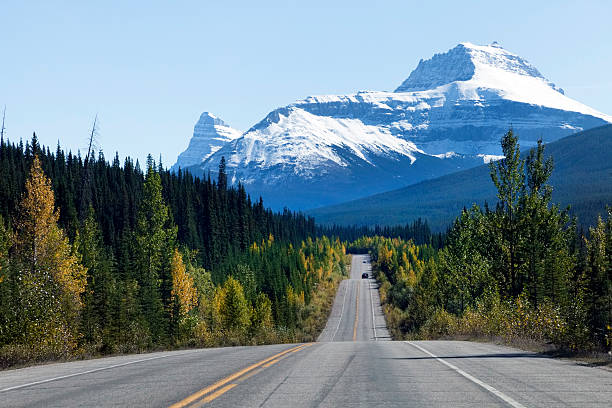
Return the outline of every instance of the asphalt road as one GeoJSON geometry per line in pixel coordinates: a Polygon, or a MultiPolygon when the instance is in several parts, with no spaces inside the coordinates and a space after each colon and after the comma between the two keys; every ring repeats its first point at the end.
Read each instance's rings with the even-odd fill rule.
{"type": "Polygon", "coordinates": [[[318,342],[343,341],[371,341],[390,340],[380,302],[377,282],[371,278],[372,271],[368,255],[353,255],[352,260],[350,279],[342,281],[338,289],[332,310],[325,329],[318,338],[318,342]],[[366,279],[361,278],[363,273],[367,273],[370,278],[366,279]]]}
{"type": "Polygon", "coordinates": [[[318,342],[310,344],[206,349],[124,356],[32,367],[0,372],[0,407],[90,407],[119,406],[158,407],[208,406],[215,407],[399,407],[413,406],[460,407],[486,406],[503,407],[610,407],[612,399],[612,373],[603,369],[581,366],[573,362],[557,360],[510,348],[472,342],[435,341],[395,342],[388,339],[374,281],[361,278],[361,273],[370,267],[359,257],[354,257],[352,279],[344,281],[338,292],[330,319],[318,342]]]}

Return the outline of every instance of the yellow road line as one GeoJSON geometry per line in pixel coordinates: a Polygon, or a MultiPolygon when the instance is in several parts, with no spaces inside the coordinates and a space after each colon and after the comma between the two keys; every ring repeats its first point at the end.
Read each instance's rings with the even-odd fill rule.
{"type": "Polygon", "coordinates": [[[278,358],[276,359],[271,361],[263,365],[264,368],[270,367],[272,365],[278,362],[282,358],[278,358]]]}
{"type": "Polygon", "coordinates": [[[266,368],[265,366],[262,366],[244,375],[237,380],[238,383],[245,381],[250,378],[258,374],[266,368]]]}
{"type": "Polygon", "coordinates": [[[236,372],[225,378],[201,390],[170,406],[169,408],[181,408],[190,404],[209,393],[214,391],[228,383],[257,368],[271,361],[291,352],[298,351],[313,344],[303,344],[276,354],[261,361],[236,372]]]}
{"type": "Polygon", "coordinates": [[[359,312],[359,291],[361,284],[360,286],[361,281],[358,281],[357,286],[356,305],[356,312],[354,324],[353,333],[353,341],[356,341],[357,333],[358,322],[359,312]]]}
{"type": "MultiPolygon", "coordinates": [[[[263,365],[262,368],[267,368],[286,358],[289,354],[298,352],[302,350],[302,349],[311,345],[313,344],[311,343],[305,345],[301,348],[293,350],[288,353],[273,360],[263,365]]],[[[246,376],[242,378],[241,377],[241,382],[245,377],[246,379],[246,376]]]]}
{"type": "Polygon", "coordinates": [[[202,405],[211,401],[217,398],[226,392],[238,385],[236,383],[232,383],[222,388],[207,396],[202,400],[200,405],[202,405]]]}
{"type": "Polygon", "coordinates": [[[277,358],[265,364],[257,369],[246,374],[239,378],[236,382],[243,382],[249,378],[259,373],[265,369],[273,365],[289,356],[289,354],[298,352],[309,346],[313,345],[313,343],[309,343],[300,348],[293,350],[289,353],[277,358]]]}
{"type": "Polygon", "coordinates": [[[232,381],[272,360],[290,352],[296,350],[296,351],[306,346],[304,345],[300,345],[276,354],[257,363],[251,365],[217,382],[210,386],[205,388],[170,406],[170,408],[179,408],[184,407],[205,395],[223,386],[229,382],[232,381]]]}

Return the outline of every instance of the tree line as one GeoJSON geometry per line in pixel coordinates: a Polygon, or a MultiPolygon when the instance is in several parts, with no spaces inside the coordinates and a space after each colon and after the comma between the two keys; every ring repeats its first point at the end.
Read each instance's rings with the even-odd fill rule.
{"type": "Polygon", "coordinates": [[[183,172],[173,175],[149,157],[145,172],[128,158],[120,167],[118,156],[109,164],[100,152],[97,159],[65,154],[59,146],[54,154],[40,146],[35,136],[30,143],[16,145],[1,141],[0,150],[0,365],[6,366],[23,362],[101,353],[128,352],[183,345],[255,344],[259,343],[310,340],[324,321],[335,286],[346,270],[345,247],[340,241],[316,236],[314,220],[290,211],[275,213],[264,208],[262,199],[253,204],[242,186],[228,188],[222,162],[218,180],[201,180],[183,172]]]}
{"type": "Polygon", "coordinates": [[[576,220],[569,217],[568,212],[551,202],[552,187],[546,183],[553,170],[552,158],[544,160],[544,147],[541,140],[525,159],[520,158],[518,137],[510,130],[501,140],[505,158],[490,165],[491,178],[498,191],[498,203],[494,208],[474,206],[463,211],[447,234],[444,247],[438,251],[430,245],[419,245],[399,239],[362,238],[348,248],[369,246],[381,280],[381,296],[389,324],[396,337],[416,336],[434,338],[446,335],[499,336],[511,339],[529,339],[541,342],[551,341],[568,349],[579,350],[603,348],[609,350],[612,344],[612,210],[587,231],[578,228],[576,220]]]}
{"type": "MultiPolygon", "coordinates": [[[[369,236],[397,237],[406,240],[412,240],[416,245],[427,244],[431,245],[436,248],[440,248],[444,245],[445,233],[432,233],[427,220],[423,220],[419,218],[410,223],[400,225],[375,225],[373,226],[359,225],[348,226],[344,225],[318,225],[317,228],[318,235],[322,235],[338,237],[343,241],[349,242],[353,242],[362,237],[369,236]]],[[[353,245],[353,250],[360,252],[367,252],[367,248],[355,248],[353,245]]]]}
{"type": "Polygon", "coordinates": [[[136,228],[139,206],[144,194],[143,188],[149,167],[153,168],[160,178],[163,198],[170,211],[172,219],[177,228],[177,239],[189,247],[198,251],[198,261],[208,269],[220,261],[243,251],[253,242],[265,239],[272,233],[278,241],[297,244],[308,237],[317,235],[314,218],[286,210],[278,214],[265,208],[261,199],[253,203],[242,186],[228,188],[225,173],[220,173],[218,180],[211,180],[210,176],[204,180],[182,171],[174,173],[164,169],[160,159],[157,163],[150,157],[142,170],[138,160],[134,161],[128,157],[121,163],[117,153],[109,164],[102,152],[84,159],[79,154],[65,153],[58,144],[55,152],[40,146],[35,134],[30,142],[13,144],[3,140],[0,146],[0,213],[6,221],[10,221],[17,211],[25,183],[34,156],[38,155],[43,170],[50,179],[60,213],[59,222],[71,241],[92,206],[105,243],[113,250],[117,262],[121,262],[121,249],[132,231],[136,228]]]}

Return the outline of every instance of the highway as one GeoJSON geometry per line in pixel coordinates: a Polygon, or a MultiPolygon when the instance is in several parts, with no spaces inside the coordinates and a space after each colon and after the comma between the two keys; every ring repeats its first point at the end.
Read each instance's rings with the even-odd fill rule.
{"type": "Polygon", "coordinates": [[[588,367],[569,361],[558,360],[511,348],[481,343],[453,341],[389,341],[374,279],[360,279],[363,272],[370,272],[368,256],[353,256],[351,277],[340,284],[329,320],[317,343],[189,350],[113,357],[38,366],[0,372],[0,406],[5,407],[264,407],[494,407],[610,407],[612,399],[612,372],[605,369],[588,367]]]}
{"type": "Polygon", "coordinates": [[[375,280],[371,279],[372,273],[368,255],[354,255],[352,261],[350,279],[342,281],[338,289],[332,310],[325,329],[318,338],[318,342],[349,341],[368,341],[391,340],[387,330],[380,302],[378,291],[378,286],[375,280]],[[367,273],[370,279],[362,279],[362,273],[367,273]]]}

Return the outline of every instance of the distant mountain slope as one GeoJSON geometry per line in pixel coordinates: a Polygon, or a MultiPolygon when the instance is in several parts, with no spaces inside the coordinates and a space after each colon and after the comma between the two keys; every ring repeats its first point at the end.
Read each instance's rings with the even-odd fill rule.
{"type": "Polygon", "coordinates": [[[273,111],[265,118],[242,135],[224,144],[210,155],[210,149],[203,149],[205,156],[189,153],[190,148],[182,155],[195,158],[187,168],[194,174],[216,173],[222,156],[226,157],[228,178],[234,183],[241,182],[252,195],[260,195],[274,208],[286,206],[296,209],[304,209],[333,204],[413,184],[417,182],[479,165],[500,153],[499,137],[511,124],[522,137],[523,147],[531,146],[543,135],[547,143],[579,131],[611,123],[612,118],[569,98],[526,60],[494,43],[486,46],[462,43],[447,52],[422,62],[394,92],[359,92],[355,94],[312,96],[273,111]]]}
{"type": "MultiPolygon", "coordinates": [[[[426,181],[400,189],[337,205],[308,211],[320,223],[357,224],[366,225],[380,224],[385,225],[405,223],[418,218],[426,218],[434,230],[444,229],[460,212],[463,207],[468,207],[475,203],[481,205],[487,200],[493,207],[497,201],[495,189],[490,179],[488,165],[474,168],[426,181]]],[[[612,205],[612,125],[607,125],[572,135],[546,145],[545,154],[554,156],[554,169],[550,182],[554,188],[553,195],[554,202],[572,206],[572,213],[578,216],[581,224],[590,224],[595,220],[598,213],[603,213],[606,205],[612,205]]]]}

